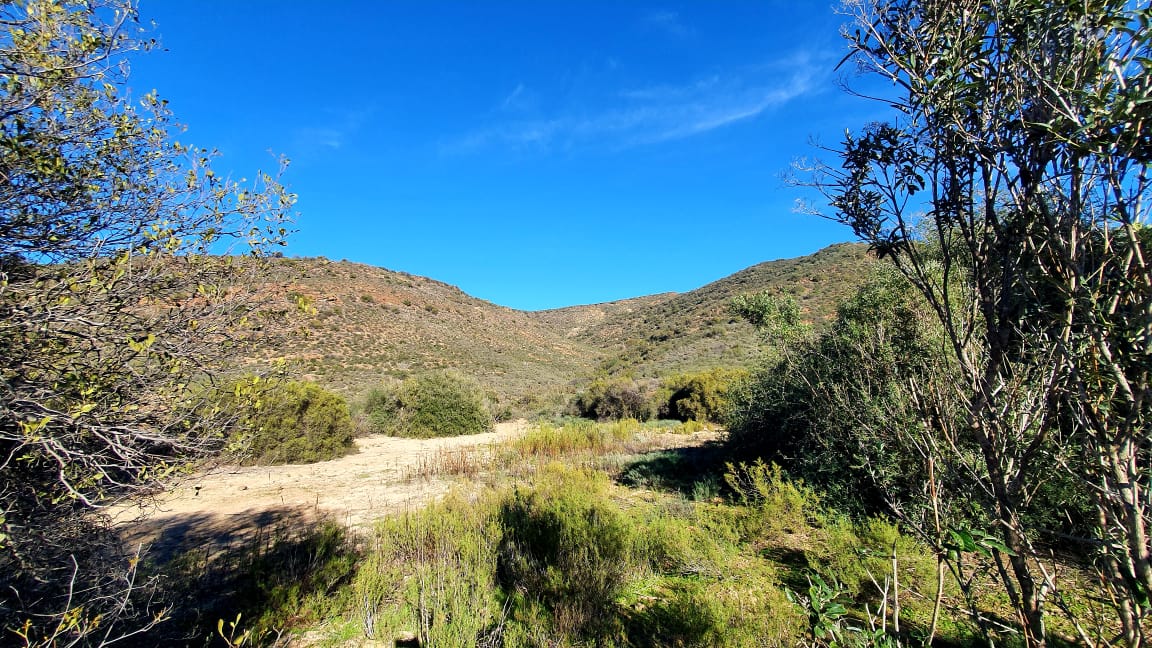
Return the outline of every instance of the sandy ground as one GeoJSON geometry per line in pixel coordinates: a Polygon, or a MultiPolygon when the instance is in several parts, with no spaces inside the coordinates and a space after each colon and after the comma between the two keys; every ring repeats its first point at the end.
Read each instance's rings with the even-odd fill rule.
{"type": "Polygon", "coordinates": [[[420,469],[456,452],[481,451],[492,444],[525,431],[525,421],[499,423],[493,433],[436,439],[411,439],[377,436],[356,439],[359,452],[336,460],[312,464],[259,467],[224,467],[193,477],[151,501],[114,510],[113,517],[124,528],[126,540],[135,545],[182,545],[232,541],[256,530],[324,516],[353,527],[364,527],[385,514],[419,507],[448,491],[449,485],[446,479],[419,476],[420,469]]]}

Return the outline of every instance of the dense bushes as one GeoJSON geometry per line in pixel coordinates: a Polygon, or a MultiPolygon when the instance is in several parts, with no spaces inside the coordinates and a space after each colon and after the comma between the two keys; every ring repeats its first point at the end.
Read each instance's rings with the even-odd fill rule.
{"type": "Polygon", "coordinates": [[[583,417],[602,421],[609,420],[634,419],[642,421],[652,418],[655,412],[652,400],[653,387],[652,382],[642,382],[627,378],[595,379],[589,386],[575,397],[572,404],[576,414],[583,417]]]}
{"type": "MultiPolygon", "coordinates": [[[[789,475],[820,489],[834,507],[856,514],[896,513],[907,522],[927,515],[932,503],[924,496],[928,480],[925,443],[951,443],[962,453],[977,458],[981,452],[963,416],[965,405],[956,396],[954,363],[945,342],[940,324],[908,282],[895,271],[881,266],[865,284],[839,307],[836,321],[820,335],[802,335],[789,344],[789,349],[733,392],[728,412],[729,448],[741,459],[763,458],[781,464],[789,475]],[[927,435],[925,425],[950,431],[949,439],[927,435]]],[[[1048,539],[1058,543],[1058,535],[1087,531],[1091,518],[1087,495],[1056,471],[1031,476],[1035,486],[1024,515],[1056,533],[1048,539]]],[[[934,476],[942,516],[962,525],[978,521],[976,511],[990,503],[974,500],[966,485],[977,465],[948,467],[936,462],[934,476]]],[[[773,334],[789,335],[777,325],[773,334]]]]}
{"type": "MultiPolygon", "coordinates": [[[[242,380],[224,399],[238,410],[239,426],[231,441],[232,454],[245,463],[259,464],[309,463],[337,458],[354,451],[353,426],[348,406],[344,399],[312,383],[295,381],[260,384],[256,381],[258,392],[254,398],[237,399],[234,395],[241,393],[242,380]]],[[[251,385],[254,379],[245,379],[251,385]]]]}
{"type": "Polygon", "coordinates": [[[881,271],[840,307],[834,324],[820,336],[804,336],[733,394],[728,423],[730,447],[743,457],[762,457],[782,464],[790,474],[820,488],[842,508],[860,512],[881,510],[889,500],[913,493],[922,482],[920,458],[902,444],[903,432],[919,425],[919,415],[907,386],[910,381],[936,382],[947,369],[937,334],[903,279],[892,272],[881,271]]]}
{"type": "Polygon", "coordinates": [[[576,415],[601,421],[610,420],[635,419],[642,421],[654,418],[704,422],[719,422],[726,407],[728,394],[736,384],[747,378],[748,372],[744,370],[718,368],[710,370],[693,373],[674,374],[663,379],[601,378],[593,381],[573,399],[571,410],[576,415]]]}
{"type": "Polygon", "coordinates": [[[453,436],[482,433],[491,429],[493,421],[485,396],[475,383],[454,372],[434,372],[411,377],[398,384],[379,387],[369,392],[363,399],[361,417],[368,432],[422,438],[453,436]]]}
{"type": "Polygon", "coordinates": [[[693,373],[677,374],[664,379],[656,395],[658,417],[683,421],[720,422],[727,408],[728,395],[733,388],[748,377],[749,373],[745,370],[717,368],[711,370],[693,373]]]}
{"type": "Polygon", "coordinates": [[[593,637],[611,632],[610,613],[633,567],[633,526],[605,495],[607,480],[583,479],[572,477],[547,480],[535,489],[514,491],[500,507],[500,521],[505,533],[500,552],[499,574],[506,590],[530,592],[532,598],[545,606],[565,634],[593,637]]]}

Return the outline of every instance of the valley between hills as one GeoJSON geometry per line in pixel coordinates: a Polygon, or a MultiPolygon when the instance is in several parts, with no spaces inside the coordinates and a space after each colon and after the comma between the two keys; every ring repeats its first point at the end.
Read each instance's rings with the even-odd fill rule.
{"type": "Polygon", "coordinates": [[[677,372],[754,366],[759,356],[758,338],[753,326],[730,312],[729,301],[738,295],[761,292],[793,296],[806,320],[818,326],[834,316],[837,302],[859,285],[874,261],[863,244],[837,244],[807,256],[761,263],[689,292],[659,294],[612,302],[531,312],[506,308],[470,296],[455,287],[435,280],[356,263],[315,258],[286,258],[273,261],[267,288],[276,295],[271,306],[291,322],[286,333],[264,337],[249,362],[260,364],[281,358],[288,363],[289,373],[316,382],[351,399],[382,380],[437,369],[454,369],[477,380],[495,401],[521,415],[531,415],[571,395],[574,386],[596,374],[657,377],[677,372]]]}

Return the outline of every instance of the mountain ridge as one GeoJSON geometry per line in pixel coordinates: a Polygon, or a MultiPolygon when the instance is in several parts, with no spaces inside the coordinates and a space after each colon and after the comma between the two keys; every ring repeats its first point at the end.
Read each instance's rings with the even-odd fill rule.
{"type": "Polygon", "coordinates": [[[525,410],[570,393],[583,380],[598,373],[654,376],[715,366],[750,366],[758,360],[759,340],[751,326],[729,313],[728,302],[737,294],[765,291],[796,296],[806,318],[818,324],[833,315],[836,301],[863,277],[862,268],[874,262],[860,244],[838,244],[803,257],[763,262],[685,293],[663,293],[601,303],[532,311],[516,310],[469,295],[454,285],[430,278],[354,262],[288,257],[271,260],[266,284],[273,300],[265,315],[285,319],[291,335],[268,335],[248,363],[288,362],[291,372],[353,398],[380,382],[435,369],[454,369],[473,377],[500,403],[525,410]]]}

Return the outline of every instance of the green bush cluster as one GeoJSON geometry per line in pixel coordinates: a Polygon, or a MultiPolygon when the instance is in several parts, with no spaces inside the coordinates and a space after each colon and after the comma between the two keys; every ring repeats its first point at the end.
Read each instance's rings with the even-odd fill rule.
{"type": "Polygon", "coordinates": [[[237,422],[229,444],[231,454],[245,464],[262,464],[309,463],[334,459],[355,451],[353,424],[347,403],[343,398],[312,383],[299,381],[265,382],[250,378],[237,381],[224,397],[225,406],[235,409],[237,422]]]}
{"type": "Polygon", "coordinates": [[[920,425],[919,413],[905,385],[914,380],[932,383],[948,372],[937,330],[903,278],[891,271],[878,271],[858,292],[839,306],[837,318],[822,334],[794,339],[790,348],[732,393],[727,420],[730,447],[739,457],[767,459],[783,466],[790,475],[818,487],[842,508],[859,513],[882,510],[887,499],[917,493],[924,471],[920,457],[902,441],[904,431],[920,425]]]}
{"type": "Polygon", "coordinates": [[[455,372],[437,371],[410,377],[396,385],[385,385],[372,390],[363,397],[360,414],[364,425],[368,432],[419,438],[455,436],[486,432],[492,428],[493,420],[485,395],[475,383],[455,372]]]}
{"type": "MultiPolygon", "coordinates": [[[[410,645],[536,647],[541,646],[734,647],[796,644],[815,638],[814,607],[802,594],[811,583],[832,583],[832,594],[819,605],[841,607],[854,617],[838,620],[844,627],[890,613],[881,607],[895,552],[901,592],[901,617],[909,627],[924,628],[930,620],[936,584],[934,554],[887,521],[869,517],[857,522],[828,508],[814,489],[790,480],[778,466],[764,463],[730,465],[725,477],[731,498],[690,501],[673,494],[648,491],[639,497],[601,471],[553,463],[540,466],[515,487],[459,490],[434,505],[379,520],[372,537],[358,544],[327,533],[287,551],[268,551],[269,563],[247,560],[234,589],[252,605],[238,605],[236,596],[226,599],[255,637],[270,637],[269,630],[297,620],[314,626],[322,621],[334,642],[410,645]]],[[[232,619],[229,609],[196,602],[187,611],[232,619]]],[[[941,639],[964,638],[963,621],[950,617],[941,639]]],[[[594,424],[584,421],[582,427],[603,429],[606,436],[639,423],[594,424]]],[[[232,567],[221,565],[218,573],[232,573],[232,567]]]]}
{"type": "MultiPolygon", "coordinates": [[[[789,475],[818,489],[840,509],[858,516],[892,513],[895,508],[912,518],[925,511],[924,485],[930,480],[921,446],[926,415],[934,418],[932,425],[955,430],[951,444],[975,457],[981,450],[967,427],[964,404],[955,397],[955,365],[946,346],[941,325],[912,286],[896,271],[881,265],[857,291],[839,306],[835,320],[823,333],[794,338],[789,349],[731,392],[726,420],[729,450],[742,459],[762,458],[780,464],[789,475]],[[934,408],[926,414],[923,403],[930,398],[934,408]]],[[[1046,528],[1063,534],[1084,533],[1091,527],[1090,503],[1085,493],[1059,474],[1035,476],[1036,488],[1024,515],[1046,528]]],[[[947,470],[937,463],[934,475],[944,514],[957,523],[972,523],[976,502],[959,498],[971,476],[961,470],[947,470]]],[[[953,298],[963,299],[961,290],[953,298]]]]}
{"type": "Polygon", "coordinates": [[[654,391],[651,382],[643,382],[628,378],[602,378],[595,380],[572,400],[572,407],[576,415],[601,421],[610,420],[633,419],[644,421],[651,419],[656,413],[652,397],[654,391]]]}
{"type": "Polygon", "coordinates": [[[473,495],[454,494],[428,509],[381,521],[376,531],[375,549],[363,560],[346,599],[351,622],[369,638],[387,642],[404,635],[414,635],[421,645],[500,645],[510,648],[541,646],[755,646],[793,643],[802,629],[802,618],[783,596],[774,567],[743,541],[740,518],[726,513],[728,506],[675,512],[656,505],[623,505],[606,474],[554,465],[546,466],[530,486],[473,495]]]}
{"type": "MultiPolygon", "coordinates": [[[[841,603],[864,611],[864,617],[883,616],[882,603],[889,607],[893,604],[893,569],[902,592],[899,596],[904,624],[925,627],[931,622],[933,603],[938,586],[936,558],[930,548],[901,532],[898,526],[886,518],[875,516],[852,519],[830,506],[817,490],[801,482],[789,479],[779,465],[758,461],[751,464],[729,465],[725,479],[735,498],[742,505],[740,526],[747,541],[774,547],[782,554],[794,553],[795,569],[788,585],[794,597],[810,615],[819,611],[811,607],[818,602],[796,597],[796,590],[810,589],[802,584],[833,583],[841,603]]],[[[944,592],[946,598],[956,595],[955,581],[947,580],[944,592]]]]}
{"type": "Polygon", "coordinates": [[[500,520],[504,535],[500,550],[499,575],[505,590],[531,592],[531,604],[543,604],[563,633],[586,637],[596,637],[612,631],[610,612],[634,566],[632,548],[635,528],[605,495],[607,481],[562,474],[560,479],[550,479],[531,489],[517,489],[503,503],[500,510],[500,520]]]}
{"type": "Polygon", "coordinates": [[[749,371],[740,369],[714,368],[710,370],[692,373],[678,374],[665,378],[655,396],[657,413],[660,418],[704,422],[721,422],[727,408],[728,396],[734,387],[749,377],[749,371]]]}
{"type": "Polygon", "coordinates": [[[499,636],[499,623],[503,613],[500,589],[495,586],[498,549],[502,533],[495,511],[495,500],[489,495],[478,501],[452,492],[446,499],[429,507],[378,521],[373,536],[375,549],[364,557],[347,596],[355,622],[355,634],[389,645],[399,636],[414,634],[422,646],[500,645],[492,641],[499,636]]]}
{"type": "Polygon", "coordinates": [[[699,372],[675,374],[659,380],[622,377],[595,379],[571,401],[570,412],[578,416],[599,421],[633,419],[640,421],[647,421],[655,418],[702,422],[720,422],[726,409],[728,396],[736,385],[747,379],[749,373],[742,369],[715,368],[699,372]]]}

